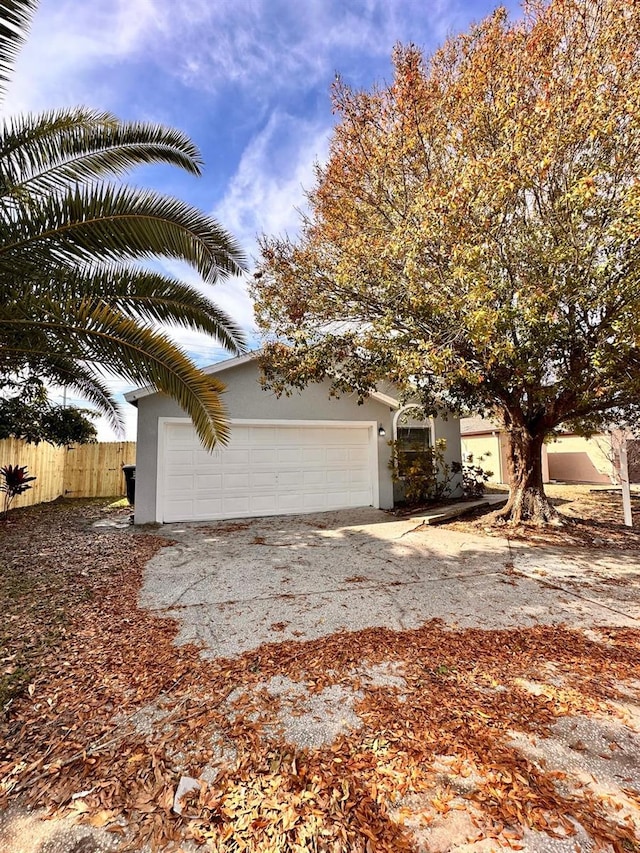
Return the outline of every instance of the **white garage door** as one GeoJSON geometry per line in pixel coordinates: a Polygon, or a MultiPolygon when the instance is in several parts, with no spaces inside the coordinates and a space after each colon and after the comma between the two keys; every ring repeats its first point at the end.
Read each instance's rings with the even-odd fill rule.
{"type": "Polygon", "coordinates": [[[204,450],[190,422],[168,420],[160,424],[161,435],[158,477],[158,521],[210,520],[319,511],[344,508],[377,505],[375,424],[361,423],[340,424],[298,423],[294,425],[253,422],[232,423],[230,443],[225,447],[210,453],[204,450]]]}

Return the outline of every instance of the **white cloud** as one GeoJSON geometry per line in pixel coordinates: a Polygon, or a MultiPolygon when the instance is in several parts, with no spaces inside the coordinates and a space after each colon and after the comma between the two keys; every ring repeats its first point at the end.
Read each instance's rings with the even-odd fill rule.
{"type": "Polygon", "coordinates": [[[228,184],[225,195],[215,208],[214,214],[253,254],[257,253],[256,237],[263,233],[272,234],[297,233],[300,221],[299,210],[306,207],[305,192],[314,186],[314,165],[325,160],[328,148],[328,141],[331,128],[312,121],[298,119],[276,110],[272,114],[265,128],[254,137],[244,151],[235,174],[228,184]]]}
{"type": "MultiPolygon", "coordinates": [[[[296,119],[276,110],[271,116],[265,128],[254,137],[244,150],[235,174],[228,183],[226,192],[213,211],[215,217],[230,230],[249,254],[257,260],[259,253],[257,238],[262,235],[295,236],[300,226],[300,211],[306,207],[305,192],[314,185],[314,165],[326,158],[330,128],[313,122],[296,119]]],[[[247,281],[229,280],[215,288],[212,295],[217,303],[257,341],[258,335],[254,320],[252,303],[247,293],[247,281]]]]}
{"type": "Polygon", "coordinates": [[[275,90],[327,85],[336,71],[353,56],[388,60],[392,46],[398,41],[411,41],[432,46],[456,26],[461,16],[460,3],[450,0],[440,0],[427,4],[411,0],[352,0],[348,3],[337,0],[307,0],[303,3],[293,3],[289,0],[241,0],[213,3],[208,0],[180,0],[172,7],[171,23],[174,36],[189,47],[189,54],[173,65],[177,72],[195,87],[214,90],[231,82],[248,86],[256,97],[267,95],[275,90]]]}
{"type": "Polygon", "coordinates": [[[109,76],[105,71],[109,66],[140,54],[145,45],[158,39],[166,30],[166,13],[169,7],[163,0],[109,0],[87,3],[77,0],[43,0],[36,14],[29,37],[18,59],[15,78],[12,82],[6,104],[8,111],[39,110],[56,106],[96,102],[96,88],[109,89],[109,76]]]}
{"type": "Polygon", "coordinates": [[[279,91],[293,93],[319,86],[326,90],[335,71],[346,70],[364,61],[386,67],[392,46],[396,41],[410,41],[433,48],[448,32],[463,27],[470,11],[460,0],[437,0],[428,4],[413,0],[310,0],[296,4],[288,0],[91,0],[41,0],[29,40],[19,60],[18,74],[7,101],[12,110],[39,109],[56,104],[118,102],[124,93],[114,91],[109,77],[127,61],[143,61],[149,66],[157,66],[168,80],[173,75],[198,91],[220,94],[234,86],[250,92],[255,103],[272,102],[279,91]]]}

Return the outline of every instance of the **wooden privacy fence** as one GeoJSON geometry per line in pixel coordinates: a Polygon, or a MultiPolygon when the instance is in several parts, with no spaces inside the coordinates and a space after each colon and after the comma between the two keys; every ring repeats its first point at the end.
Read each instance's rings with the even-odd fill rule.
{"type": "Polygon", "coordinates": [[[31,445],[16,439],[0,440],[0,466],[11,465],[27,465],[29,474],[37,477],[30,490],[15,499],[13,507],[28,506],[53,500],[61,496],[80,498],[118,496],[126,494],[122,465],[136,463],[136,442],[106,442],[62,448],[46,443],[31,445]]]}

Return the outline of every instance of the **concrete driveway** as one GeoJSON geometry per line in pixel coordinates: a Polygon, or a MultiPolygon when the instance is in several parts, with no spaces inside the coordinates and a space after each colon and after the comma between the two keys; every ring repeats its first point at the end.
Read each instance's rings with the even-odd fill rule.
{"type": "Polygon", "coordinates": [[[207,656],[235,656],[269,641],[312,639],[339,631],[381,626],[402,630],[416,627],[436,617],[451,627],[501,628],[556,623],[585,628],[597,625],[637,627],[640,616],[640,589],[629,581],[640,577],[640,564],[625,553],[532,547],[497,537],[482,537],[438,527],[418,527],[414,520],[398,520],[382,511],[364,509],[339,512],[194,525],[166,525],[161,532],[178,543],[161,551],[147,566],[140,605],[179,621],[178,642],[198,641],[207,656]]]}
{"type": "MultiPolygon", "coordinates": [[[[519,629],[560,623],[583,631],[590,651],[574,658],[576,667],[596,672],[593,682],[574,677],[549,657],[540,661],[532,677],[519,677],[515,668],[488,685],[463,680],[442,698],[444,708],[458,707],[466,734],[476,731],[482,703],[495,701],[506,716],[501,722],[486,714],[489,766],[467,778],[458,765],[474,746],[438,747],[444,754],[420,763],[427,791],[387,803],[391,815],[402,822],[419,853],[484,853],[515,848],[534,853],[637,849],[628,838],[640,839],[640,681],[610,684],[610,704],[602,704],[600,673],[607,673],[608,627],[637,628],[640,617],[640,556],[617,551],[535,546],[401,520],[379,511],[362,510],[202,525],[169,525],[161,532],[178,543],[161,551],[147,566],[140,605],[178,621],[178,643],[198,642],[205,657],[234,657],[269,642],[314,640],[340,632],[383,627],[405,632],[438,618],[445,628],[479,628],[478,641],[491,637],[497,658],[517,634],[492,634],[493,629],[519,629]],[[492,763],[508,754],[512,767],[540,777],[542,789],[570,798],[554,808],[565,815],[565,828],[558,833],[509,818],[516,835],[497,837],[494,822],[473,801],[485,778],[502,778],[492,763]],[[552,703],[558,715],[547,727],[536,724],[536,715],[552,703]],[[438,798],[441,784],[452,798],[443,814],[438,798]],[[615,837],[618,847],[598,843],[615,837]]],[[[424,689],[437,690],[438,673],[449,673],[448,666],[434,666],[448,645],[440,626],[434,624],[432,656],[420,666],[432,667],[430,680],[408,693],[410,638],[390,652],[382,643],[380,660],[371,662],[372,644],[352,656],[364,633],[332,638],[350,647],[351,668],[326,671],[331,683],[319,690],[305,665],[294,679],[286,668],[263,677],[256,669],[256,683],[239,685],[222,706],[233,726],[260,719],[266,744],[276,731],[288,745],[318,758],[349,743],[359,758],[398,719],[401,732],[410,734],[425,703],[424,689]]],[[[211,781],[220,770],[206,767],[200,778],[211,781]]],[[[539,796],[538,783],[532,783],[531,796],[539,796]]],[[[465,665],[474,660],[465,646],[465,665]]]]}

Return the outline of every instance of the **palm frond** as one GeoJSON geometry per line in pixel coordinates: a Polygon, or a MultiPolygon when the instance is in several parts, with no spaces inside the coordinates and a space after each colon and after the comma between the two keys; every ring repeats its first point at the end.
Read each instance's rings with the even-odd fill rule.
{"type": "Polygon", "coordinates": [[[32,375],[49,384],[56,384],[74,389],[105,416],[116,433],[122,433],[124,426],[122,414],[110,389],[100,376],[81,357],[81,350],[73,347],[72,341],[61,342],[57,334],[33,324],[22,326],[18,323],[9,327],[5,321],[7,316],[0,316],[0,376],[32,375]]]}
{"type": "Polygon", "coordinates": [[[221,227],[217,221],[184,202],[151,191],[106,185],[95,187],[80,187],[66,193],[52,193],[43,199],[17,197],[11,205],[0,204],[0,280],[4,269],[20,270],[21,274],[27,275],[61,266],[76,267],[82,264],[119,262],[164,256],[189,262],[208,282],[215,282],[220,275],[239,275],[245,268],[246,262],[243,252],[233,237],[221,227]]]}
{"type": "Polygon", "coordinates": [[[43,355],[40,365],[40,377],[56,384],[67,387],[75,391],[107,418],[108,422],[117,434],[121,435],[124,430],[124,420],[120,409],[111,390],[105,382],[92,370],[90,365],[64,356],[55,352],[48,352],[43,355]]]}
{"type": "Polygon", "coordinates": [[[200,153],[192,141],[181,131],[156,124],[120,121],[108,113],[81,108],[53,111],[38,115],[24,115],[9,119],[0,131],[0,192],[16,194],[21,192],[40,193],[63,191],[80,183],[94,182],[106,176],[120,176],[140,165],[160,162],[176,166],[199,176],[202,163],[200,153]]]}
{"type": "Polygon", "coordinates": [[[96,299],[127,316],[135,317],[149,324],[166,324],[205,333],[211,336],[232,353],[239,355],[246,351],[246,343],[243,331],[230,317],[197,289],[177,279],[156,272],[133,266],[112,266],[105,268],[90,268],[72,271],[61,280],[53,276],[46,288],[47,299],[66,299],[68,294],[73,294],[76,299],[96,299]]]}
{"type": "MultiPolygon", "coordinates": [[[[5,354],[12,358],[14,365],[20,365],[21,370],[38,377],[46,383],[66,387],[76,391],[101,414],[105,416],[116,435],[122,435],[124,431],[124,419],[118,403],[104,380],[86,364],[76,361],[65,355],[58,354],[55,360],[47,341],[42,342],[39,350],[30,337],[29,344],[14,337],[14,345],[3,346],[5,354]]],[[[0,375],[10,375],[5,371],[0,371],[0,375]]]]}
{"type": "MultiPolygon", "coordinates": [[[[76,389],[108,417],[116,428],[122,425],[121,415],[104,377],[118,375],[136,384],[153,385],[173,398],[187,411],[207,448],[227,439],[228,429],[220,382],[198,370],[180,347],[154,325],[167,323],[209,333],[233,353],[245,350],[243,334],[235,322],[196,289],[176,279],[147,271],[139,262],[164,257],[186,261],[210,284],[219,278],[243,273],[247,261],[238,243],[216,220],[184,202],[152,192],[103,182],[105,178],[119,178],[140,164],[167,163],[199,175],[202,162],[197,148],[182,132],[150,123],[122,122],[107,112],[78,108],[10,118],[0,129],[0,376],[25,370],[76,389]]],[[[15,60],[37,6],[37,0],[0,0],[0,97],[4,94],[15,60]]]]}
{"type": "Polygon", "coordinates": [[[2,0],[0,7],[0,100],[4,95],[14,67],[15,60],[25,40],[33,16],[38,4],[37,0],[2,0]]]}
{"type": "Polygon", "coordinates": [[[98,370],[104,375],[117,375],[138,384],[149,384],[176,400],[192,419],[197,432],[206,447],[211,448],[219,442],[226,443],[229,432],[226,411],[219,396],[225,388],[220,381],[196,368],[184,352],[165,334],[140,325],[130,318],[124,318],[109,307],[94,300],[77,301],[70,299],[67,304],[58,305],[49,315],[34,320],[27,317],[15,317],[4,312],[0,317],[0,341],[4,337],[8,348],[19,352],[23,341],[29,341],[32,329],[47,336],[50,345],[55,344],[63,357],[91,363],[93,370],[98,370]]]}

